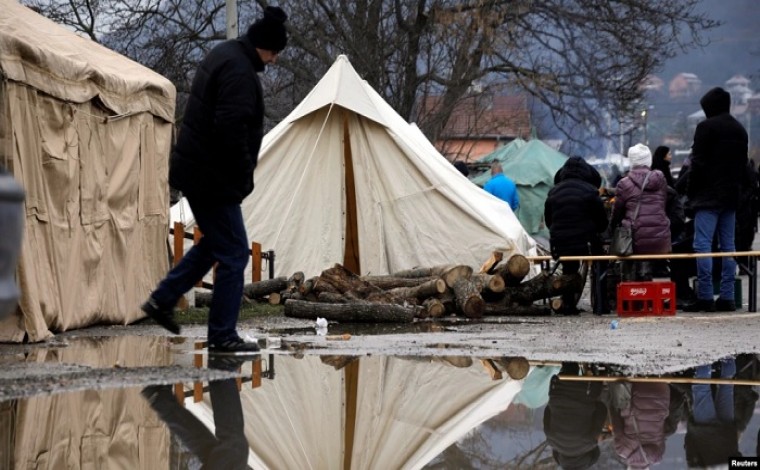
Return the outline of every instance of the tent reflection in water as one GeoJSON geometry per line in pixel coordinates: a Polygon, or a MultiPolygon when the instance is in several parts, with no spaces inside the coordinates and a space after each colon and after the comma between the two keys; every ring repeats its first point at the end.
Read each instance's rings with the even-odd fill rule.
{"type": "MultiPolygon", "coordinates": [[[[168,429],[134,388],[119,387],[108,389],[69,390],[65,393],[61,393],[0,402],[0,469],[170,469],[170,447],[171,437],[168,429]]],[[[3,365],[7,373],[16,370],[30,370],[32,377],[46,370],[66,387],[66,382],[81,383],[82,371],[99,368],[111,369],[117,363],[123,368],[136,368],[149,364],[157,367],[173,365],[173,356],[163,337],[92,337],[73,342],[66,348],[37,348],[22,359],[18,355],[7,357],[3,365]]]]}
{"type": "Polygon", "coordinates": [[[254,178],[256,190],[241,204],[249,239],[259,242],[265,250],[273,249],[276,253],[275,276],[288,276],[299,270],[311,277],[340,262],[355,273],[380,275],[418,266],[462,264],[478,267],[497,249],[508,253],[535,254],[535,242],[523,229],[513,213],[501,201],[473,185],[439,153],[416,126],[405,121],[355,71],[345,56],[339,56],[317,85],[288,116],[265,136],[254,178]]]}
{"type": "Polygon", "coordinates": [[[0,341],[40,341],[56,333],[99,323],[126,324],[144,316],[138,306],[169,268],[166,253],[168,209],[168,158],[171,142],[176,90],[170,81],[147,68],[53,22],[12,0],[0,0],[0,161],[26,190],[24,239],[16,277],[21,293],[18,311],[0,324],[0,341]]]}
{"type": "MultiPolygon", "coordinates": [[[[507,378],[494,381],[477,360],[470,367],[458,367],[428,358],[406,358],[373,356],[357,358],[339,370],[321,362],[320,357],[308,356],[299,359],[289,356],[275,356],[276,374],[274,380],[263,380],[261,386],[254,389],[244,383],[241,393],[246,434],[250,447],[249,466],[258,469],[302,468],[323,469],[419,469],[482,422],[507,409],[524,382],[507,378]]],[[[209,426],[214,426],[207,393],[203,402],[193,404],[187,399],[187,407],[209,426]]]]}

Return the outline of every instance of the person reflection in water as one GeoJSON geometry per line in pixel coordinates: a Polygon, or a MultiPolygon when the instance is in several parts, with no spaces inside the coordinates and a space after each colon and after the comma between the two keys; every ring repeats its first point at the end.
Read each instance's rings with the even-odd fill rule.
{"type": "MultiPolygon", "coordinates": [[[[715,386],[703,383],[696,383],[691,385],[692,411],[687,423],[687,430],[685,438],[685,447],[687,463],[691,467],[706,467],[714,465],[724,465],[730,457],[740,456],[738,448],[738,431],[735,419],[734,406],[734,384],[720,384],[715,386]]],[[[734,378],[736,371],[735,358],[727,358],[709,365],[703,365],[696,368],[694,379],[708,379],[713,377],[713,373],[722,379],[729,379],[734,378]]]]}
{"type": "MultiPolygon", "coordinates": [[[[607,416],[607,409],[600,397],[604,386],[601,382],[560,380],[556,375],[550,381],[549,400],[544,412],[544,431],[556,462],[564,469],[580,470],[589,468],[599,459],[600,449],[598,444],[607,416]]],[[[570,363],[563,363],[559,374],[579,375],[579,365],[570,363]]]]}
{"type": "MultiPolygon", "coordinates": [[[[209,382],[209,390],[216,431],[215,436],[195,415],[178,403],[170,385],[152,385],[144,388],[141,393],[161,420],[165,422],[171,431],[183,444],[191,452],[200,459],[203,469],[220,469],[229,470],[246,469],[249,447],[244,432],[244,424],[242,406],[235,378],[209,382]]],[[[231,365],[228,357],[211,358],[208,367],[225,370],[237,370],[241,362],[231,365]]]]}
{"type": "Polygon", "coordinates": [[[644,469],[661,462],[665,451],[666,443],[666,421],[670,412],[671,394],[670,386],[665,383],[640,383],[614,383],[610,385],[611,404],[610,409],[610,418],[612,426],[616,453],[627,465],[629,469],[644,469]],[[625,397],[616,398],[620,395],[625,397]]]}

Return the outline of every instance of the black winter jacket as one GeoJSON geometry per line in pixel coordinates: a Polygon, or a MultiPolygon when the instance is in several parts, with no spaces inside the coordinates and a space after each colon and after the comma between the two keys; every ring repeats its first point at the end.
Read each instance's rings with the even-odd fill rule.
{"type": "Polygon", "coordinates": [[[744,128],[730,113],[730,94],[721,88],[714,88],[707,92],[699,102],[707,118],[697,125],[693,141],[691,166],[687,189],[687,195],[691,206],[694,210],[709,209],[737,209],[740,189],[739,183],[748,161],[748,134],[744,128]]]}
{"type": "Polygon", "coordinates": [[[264,106],[262,89],[257,73],[264,70],[265,66],[247,36],[238,39],[225,41],[217,46],[205,57],[195,75],[178,139],[170,160],[170,186],[182,191],[195,204],[214,205],[238,204],[253,191],[253,176],[263,135],[264,106]]]}
{"type": "Polygon", "coordinates": [[[597,171],[582,158],[572,157],[567,160],[555,177],[555,186],[549,191],[545,204],[545,220],[550,232],[550,239],[553,255],[558,256],[565,254],[598,253],[601,247],[600,233],[604,232],[608,224],[607,214],[598,192],[601,179],[597,171]]]}

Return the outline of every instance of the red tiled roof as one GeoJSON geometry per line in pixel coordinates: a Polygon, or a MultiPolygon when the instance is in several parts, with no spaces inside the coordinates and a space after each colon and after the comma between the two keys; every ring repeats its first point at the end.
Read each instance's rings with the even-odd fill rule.
{"type": "MultiPolygon", "coordinates": [[[[463,99],[455,107],[439,138],[465,137],[469,138],[506,137],[513,138],[520,137],[527,138],[530,134],[531,127],[530,114],[527,104],[527,98],[521,95],[511,96],[488,96],[482,94],[463,99]]],[[[436,110],[440,105],[441,96],[431,96],[423,101],[419,115],[423,117],[436,110]]]]}

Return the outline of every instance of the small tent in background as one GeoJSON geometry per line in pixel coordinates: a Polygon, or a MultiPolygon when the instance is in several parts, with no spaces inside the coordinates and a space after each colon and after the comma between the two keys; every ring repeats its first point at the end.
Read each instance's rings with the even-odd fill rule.
{"type": "Polygon", "coordinates": [[[439,153],[417,128],[403,120],[355,71],[345,56],[340,56],[316,86],[291,114],[265,136],[255,174],[255,190],[242,204],[248,237],[276,253],[275,275],[290,275],[299,270],[312,277],[335,263],[341,263],[354,272],[365,274],[385,274],[412,267],[455,263],[478,267],[496,250],[529,255],[535,253],[535,242],[524,230],[515,216],[502,202],[473,185],[439,153]]]}
{"type": "Polygon", "coordinates": [[[0,161],[26,189],[24,239],[17,275],[21,294],[19,311],[0,324],[0,341],[42,340],[54,332],[100,323],[127,323],[144,316],[138,306],[168,269],[166,245],[168,212],[168,163],[176,97],[175,87],[166,78],[92,41],[83,38],[12,0],[0,0],[0,161]]]}
{"type": "MultiPolygon", "coordinates": [[[[544,222],[544,204],[549,191],[554,185],[554,175],[562,166],[568,157],[538,139],[533,139],[521,145],[510,152],[501,161],[504,173],[515,182],[520,200],[520,207],[517,213],[517,217],[527,232],[533,236],[548,237],[548,230],[544,222]]],[[[485,184],[491,176],[489,172],[487,176],[481,184],[485,184]]],[[[488,157],[500,151],[500,149],[486,157],[488,157]]]]}

